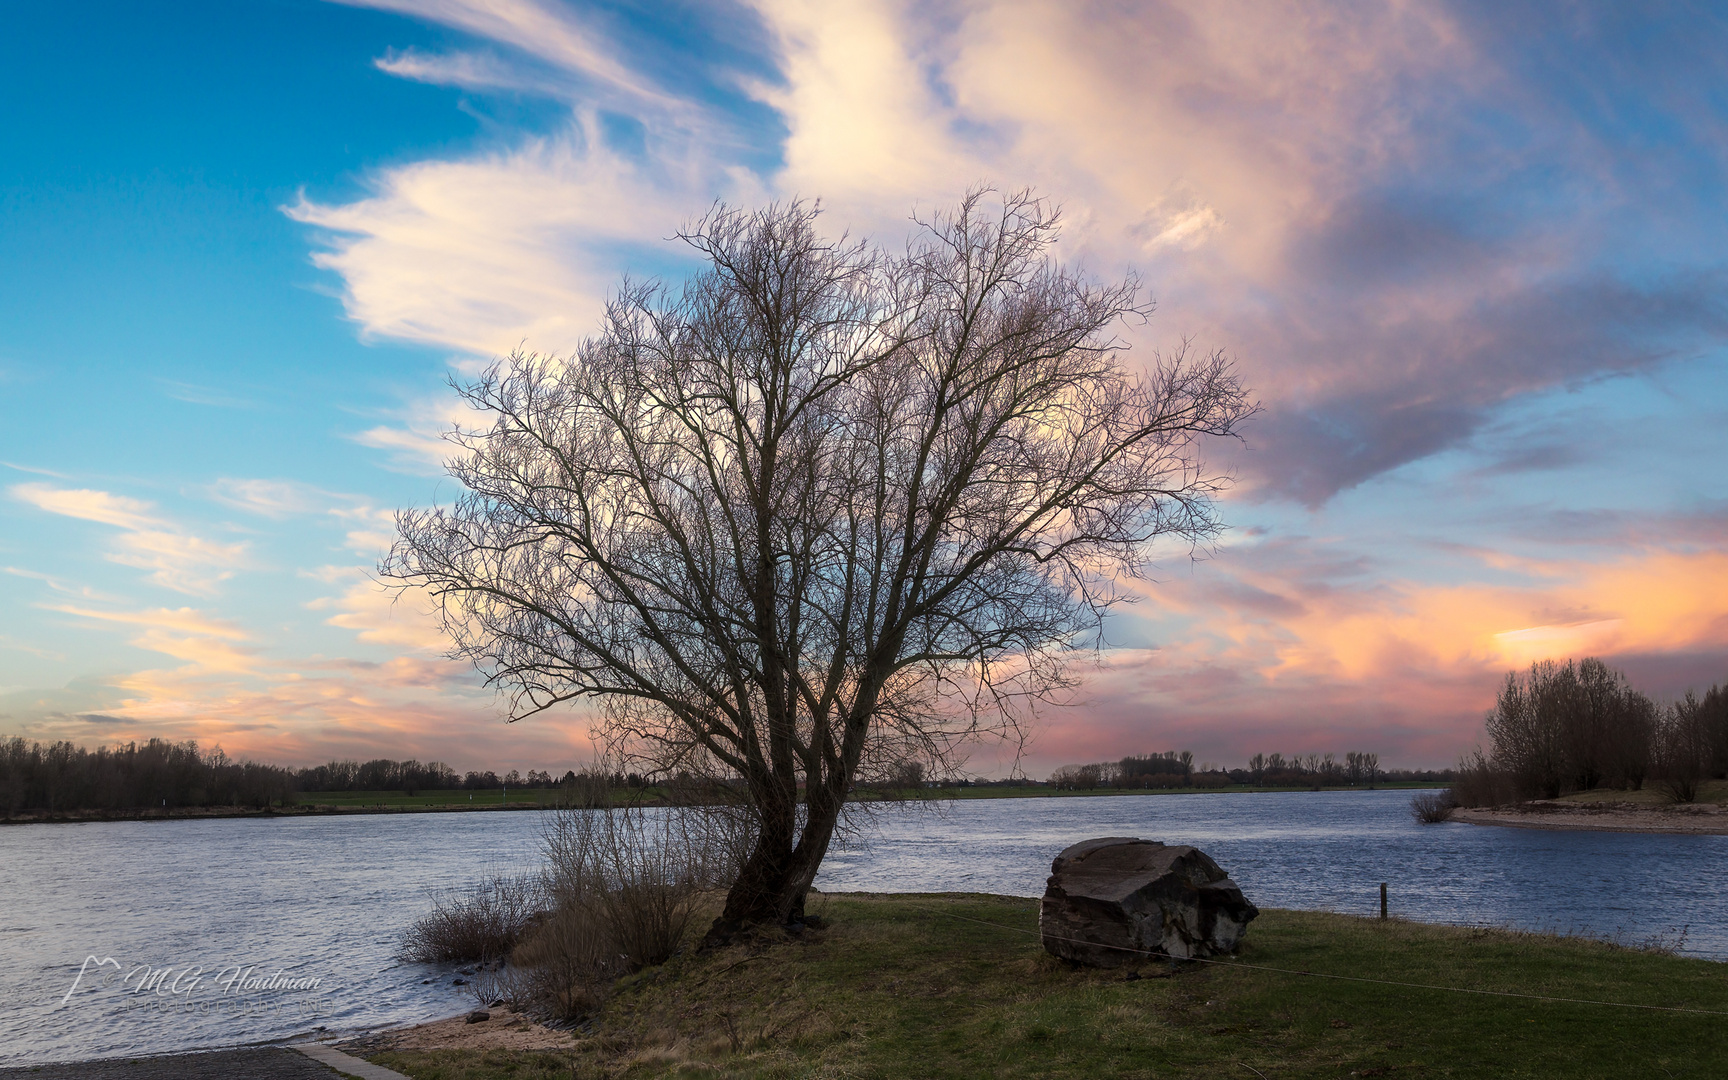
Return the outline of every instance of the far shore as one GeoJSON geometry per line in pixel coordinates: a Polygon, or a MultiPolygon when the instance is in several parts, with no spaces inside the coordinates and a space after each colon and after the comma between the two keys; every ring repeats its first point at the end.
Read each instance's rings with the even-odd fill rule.
{"type": "Polygon", "coordinates": [[[1470,824],[1546,830],[1711,835],[1728,835],[1728,806],[1707,803],[1655,805],[1631,802],[1539,800],[1510,806],[1490,808],[1454,808],[1449,819],[1470,824]]]}
{"type": "Polygon", "coordinates": [[[522,803],[478,805],[405,805],[337,806],[325,804],[299,804],[262,808],[233,806],[187,807],[160,809],[33,811],[0,817],[0,825],[61,824],[96,822],[193,820],[228,818],[264,818],[472,812],[511,812],[546,809],[555,804],[526,802],[522,803]]]}
{"type": "MultiPolygon", "coordinates": [[[[305,792],[293,803],[266,807],[230,806],[147,808],[120,810],[81,809],[24,811],[0,816],[0,825],[21,824],[295,817],[339,815],[522,811],[558,808],[565,793],[556,788],[525,788],[508,792],[449,790],[411,794],[400,792],[305,792]]],[[[861,801],[926,801],[1037,798],[1087,798],[1144,795],[1176,795],[1412,790],[1446,786],[1443,782],[1385,781],[1372,785],[1313,787],[1240,785],[1208,787],[1062,789],[1044,785],[980,785],[886,792],[861,792],[861,801]]],[[[664,793],[650,787],[628,795],[649,806],[670,804],[664,793]]]]}

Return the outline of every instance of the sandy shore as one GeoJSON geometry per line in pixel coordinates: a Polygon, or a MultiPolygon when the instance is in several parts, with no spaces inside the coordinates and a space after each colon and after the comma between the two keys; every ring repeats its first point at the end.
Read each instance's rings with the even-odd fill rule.
{"type": "Polygon", "coordinates": [[[488,1009],[490,1020],[470,1024],[464,1015],[405,1028],[364,1035],[335,1044],[342,1052],[362,1056],[393,1050],[456,1049],[561,1050],[575,1046],[576,1038],[571,1032],[549,1029],[506,1007],[488,1009]]]}
{"type": "Polygon", "coordinates": [[[1556,830],[1576,830],[1653,833],[1728,835],[1728,807],[1711,804],[1654,806],[1612,802],[1592,803],[1535,801],[1514,806],[1494,808],[1457,808],[1452,811],[1451,820],[1473,824],[1556,830]]]}

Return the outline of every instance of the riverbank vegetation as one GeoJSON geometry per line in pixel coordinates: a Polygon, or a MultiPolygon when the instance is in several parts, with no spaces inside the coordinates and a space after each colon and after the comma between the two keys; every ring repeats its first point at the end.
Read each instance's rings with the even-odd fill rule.
{"type": "Polygon", "coordinates": [[[1382,769],[1376,753],[1348,751],[1341,760],[1332,753],[1284,756],[1278,753],[1253,755],[1244,768],[1232,768],[1209,762],[1198,762],[1191,751],[1169,751],[1083,765],[1062,766],[1051,775],[1048,786],[1065,791],[1120,790],[1219,789],[1309,789],[1333,787],[1375,787],[1388,783],[1421,784],[1446,783],[1455,778],[1453,770],[1382,769]]]}
{"type": "Polygon", "coordinates": [[[292,771],[278,767],[228,759],[219,748],[202,754],[194,741],[177,744],[157,739],[89,750],[62,740],[48,746],[16,738],[0,741],[0,810],[7,814],[36,811],[50,813],[80,810],[105,811],[220,806],[260,808],[292,802],[295,786],[292,771]]]}
{"type": "MultiPolygon", "coordinates": [[[[28,820],[75,820],[148,816],[173,817],[230,813],[340,811],[354,812],[548,808],[566,805],[688,805],[694,802],[719,802],[715,781],[678,774],[654,777],[595,769],[529,772],[480,770],[459,773],[443,763],[376,759],[365,761],[340,760],[297,769],[228,758],[219,747],[203,752],[196,742],[172,743],[158,739],[90,749],[63,741],[46,745],[16,737],[0,740],[0,816],[28,820]]],[[[1077,780],[1054,778],[1049,782],[1020,778],[996,781],[954,777],[929,781],[918,768],[905,767],[852,793],[859,800],[1019,798],[1188,791],[1275,791],[1349,785],[1348,773],[1333,774],[1325,766],[1331,757],[1292,758],[1287,768],[1278,754],[1270,756],[1276,767],[1221,772],[1195,771],[1180,775],[1123,773],[1116,763],[1090,768],[1077,780]]],[[[1372,787],[1421,786],[1451,781],[1451,771],[1376,770],[1372,787]]]]}
{"type": "Polygon", "coordinates": [[[1154,960],[1130,975],[1072,967],[1045,954],[1036,935],[1037,901],[995,895],[812,895],[821,924],[704,952],[690,949],[618,981],[567,1052],[403,1050],[374,1054],[372,1060],[421,1080],[578,1077],[1030,1077],[1163,1076],[1714,1077],[1728,1054],[1728,1025],[1711,1015],[1544,1000],[1561,998],[1728,1012],[1728,991],[1720,964],[1598,942],[1492,929],[1453,928],[1325,913],[1264,910],[1248,934],[1237,964],[1173,966],[1154,960]]]}
{"type": "Polygon", "coordinates": [[[1461,762],[1450,796],[1460,806],[1495,806],[1528,799],[1552,800],[1573,793],[1608,791],[1629,793],[1653,789],[1669,803],[1693,803],[1712,780],[1728,779],[1728,688],[1713,686],[1701,696],[1689,691],[1682,699],[1660,706],[1599,659],[1588,658],[1578,663],[1538,662],[1525,673],[1510,673],[1485,724],[1491,747],[1486,754],[1480,748],[1461,762]]]}
{"type": "Polygon", "coordinates": [[[580,798],[592,787],[644,787],[641,777],[598,777],[569,770],[560,779],[545,771],[495,773],[489,770],[459,774],[443,763],[376,759],[364,762],[342,761],[296,769],[229,758],[219,746],[204,752],[194,740],[176,744],[159,738],[91,749],[62,740],[48,745],[15,737],[0,740],[0,814],[52,817],[89,811],[97,815],[152,810],[168,813],[190,810],[290,808],[302,804],[344,808],[397,809],[506,804],[513,798],[519,804],[549,805],[580,798]]]}

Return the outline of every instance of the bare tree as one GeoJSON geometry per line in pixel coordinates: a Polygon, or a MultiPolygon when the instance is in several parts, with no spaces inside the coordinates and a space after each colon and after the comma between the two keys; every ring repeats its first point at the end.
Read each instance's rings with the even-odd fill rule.
{"type": "Polygon", "coordinates": [[[651,755],[662,768],[716,769],[746,791],[758,834],[710,937],[720,941],[742,925],[797,919],[853,785],[912,757],[943,765],[964,741],[989,733],[1018,737],[1025,707],[1071,684],[1064,661],[1123,596],[1115,580],[1142,571],[1158,538],[1201,544],[1221,529],[1211,498],[1227,480],[1206,471],[1197,452],[1204,437],[1231,436],[1253,408],[1223,355],[1157,357],[1142,374],[1123,367],[1113,326],[1148,313],[1133,280],[1096,285],[1049,260],[1058,215],[1032,195],[975,191],[952,212],[930,219],[903,254],[816,234],[816,208],[796,202],[748,213],[720,206],[680,234],[708,263],[679,288],[627,280],[608,307],[602,329],[568,358],[512,354],[461,391],[492,425],[451,433],[461,453],[448,468],[467,490],[448,508],[403,512],[383,574],[436,595],[455,650],[511,696],[513,720],[584,698],[600,702],[596,730],[616,751],[651,755]]]}
{"type": "Polygon", "coordinates": [[[1680,701],[1672,702],[1655,723],[1654,749],[1657,787],[1675,803],[1690,803],[1696,801],[1701,783],[1709,774],[1712,746],[1706,711],[1694,692],[1689,690],[1680,701]]]}

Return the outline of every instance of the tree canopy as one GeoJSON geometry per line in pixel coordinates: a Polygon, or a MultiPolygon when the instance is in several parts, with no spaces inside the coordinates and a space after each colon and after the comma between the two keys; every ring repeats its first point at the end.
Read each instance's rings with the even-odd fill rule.
{"type": "Polygon", "coordinates": [[[817,208],[799,201],[750,211],[718,206],[680,234],[707,263],[681,285],[624,280],[597,330],[569,357],[513,353],[460,390],[489,423],[455,431],[451,473],[465,489],[452,506],[403,512],[384,574],[437,596],[454,648],[510,696],[513,719],[586,698],[598,701],[596,732],[621,752],[651,756],[665,768],[717,769],[746,794],[757,838],[717,928],[796,918],[854,784],[909,759],[944,761],[966,740],[991,732],[1017,736],[1025,706],[1068,684],[1067,658],[1124,595],[1118,579],[1142,572],[1159,537],[1201,544],[1221,529],[1212,498],[1225,483],[1198,455],[1203,438],[1232,436],[1253,407],[1224,355],[1179,353],[1127,367],[1114,327],[1150,313],[1133,279],[1097,284],[1051,259],[1059,216],[1035,196],[979,191],[927,222],[903,252],[817,233],[817,208]]]}

